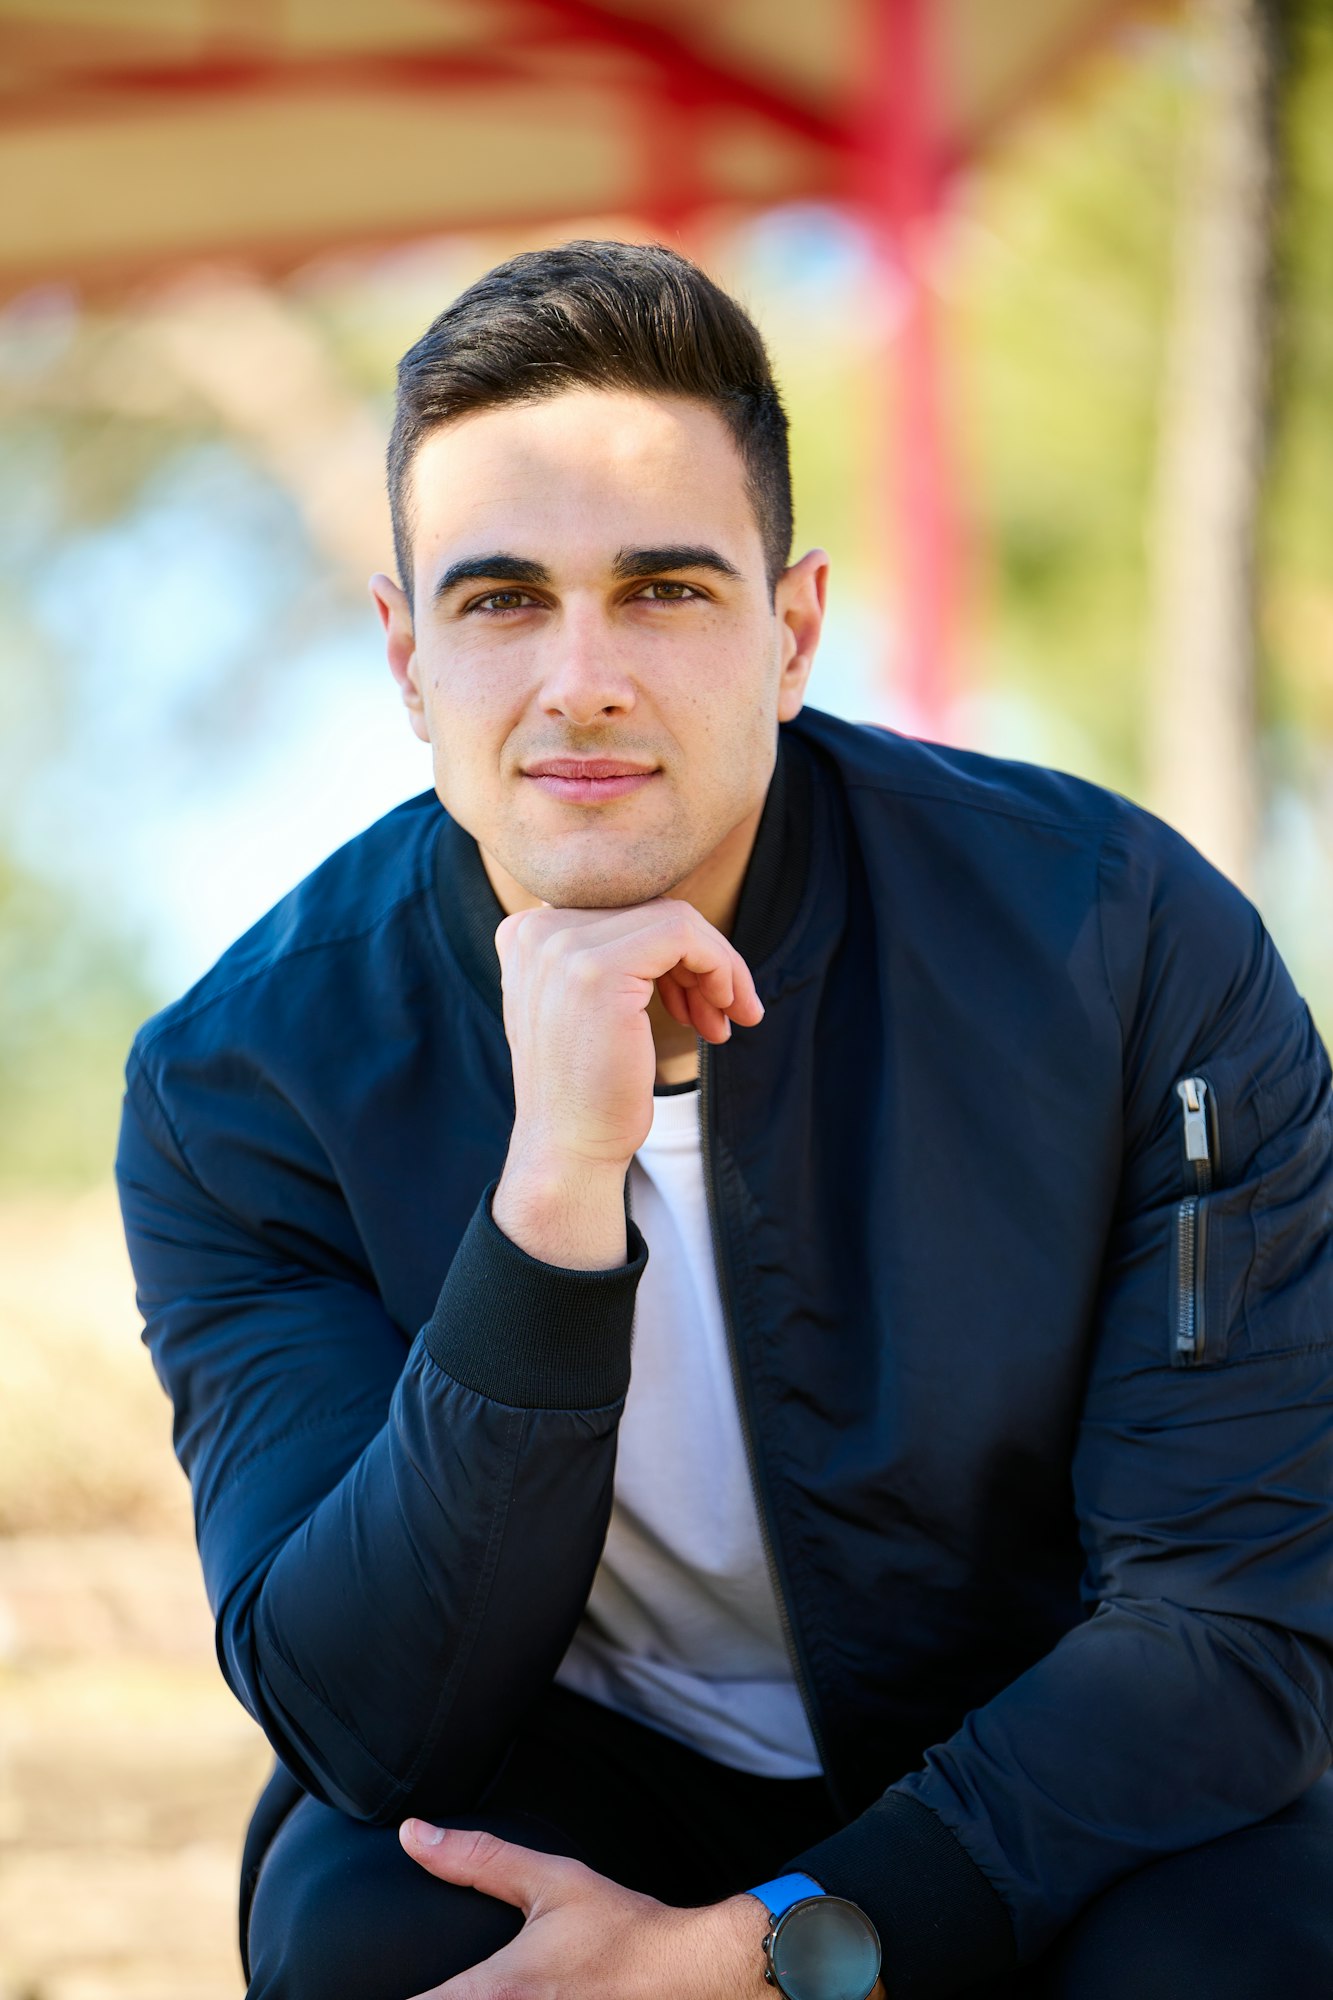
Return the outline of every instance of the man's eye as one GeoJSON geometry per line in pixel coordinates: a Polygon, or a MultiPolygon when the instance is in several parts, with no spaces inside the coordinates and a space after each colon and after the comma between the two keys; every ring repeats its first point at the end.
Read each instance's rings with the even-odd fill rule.
{"type": "Polygon", "coordinates": [[[650,601],[667,602],[687,601],[701,594],[691,586],[673,580],[656,580],[646,587],[650,594],[650,601]]]}
{"type": "Polygon", "coordinates": [[[528,593],[517,590],[500,590],[476,600],[466,608],[469,612],[481,611],[489,615],[499,615],[509,611],[523,608],[525,604],[533,602],[528,593]]]}

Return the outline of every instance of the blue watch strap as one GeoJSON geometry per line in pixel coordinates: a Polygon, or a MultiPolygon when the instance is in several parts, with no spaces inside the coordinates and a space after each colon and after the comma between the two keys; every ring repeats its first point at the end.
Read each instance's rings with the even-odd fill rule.
{"type": "Polygon", "coordinates": [[[814,1897],[822,1897],[827,1893],[814,1879],[802,1873],[794,1872],[769,1881],[746,1892],[758,1899],[776,1923],[795,1903],[814,1897]]]}

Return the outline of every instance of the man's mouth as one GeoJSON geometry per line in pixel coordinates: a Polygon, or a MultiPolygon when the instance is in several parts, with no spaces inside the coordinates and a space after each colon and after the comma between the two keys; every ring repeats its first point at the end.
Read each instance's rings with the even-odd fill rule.
{"type": "Polygon", "coordinates": [[[635,791],[658,776],[657,767],[617,759],[564,757],[543,758],[524,769],[523,776],[538,785],[548,795],[573,804],[604,804],[635,791]]]}

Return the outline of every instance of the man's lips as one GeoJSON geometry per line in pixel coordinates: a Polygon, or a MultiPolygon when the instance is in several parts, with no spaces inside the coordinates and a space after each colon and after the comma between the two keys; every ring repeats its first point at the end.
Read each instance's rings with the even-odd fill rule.
{"type": "Polygon", "coordinates": [[[570,803],[583,804],[605,803],[639,789],[657,775],[657,768],[616,759],[557,757],[540,760],[527,767],[523,774],[549,795],[570,803]]]}

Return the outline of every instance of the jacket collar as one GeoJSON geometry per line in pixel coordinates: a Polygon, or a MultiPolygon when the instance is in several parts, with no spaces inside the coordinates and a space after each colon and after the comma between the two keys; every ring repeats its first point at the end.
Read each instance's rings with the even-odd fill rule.
{"type": "MultiPolygon", "coordinates": [[[[799,739],[781,730],[773,775],[738,903],[733,942],[756,974],[782,947],[797,920],[808,875],[813,815],[812,754],[799,739]]],[[[502,1018],[502,996],[494,933],[505,914],[487,876],[476,841],[446,813],[442,813],[435,855],[436,894],[443,927],[451,950],[468,979],[496,1015],[502,1018]]]]}

